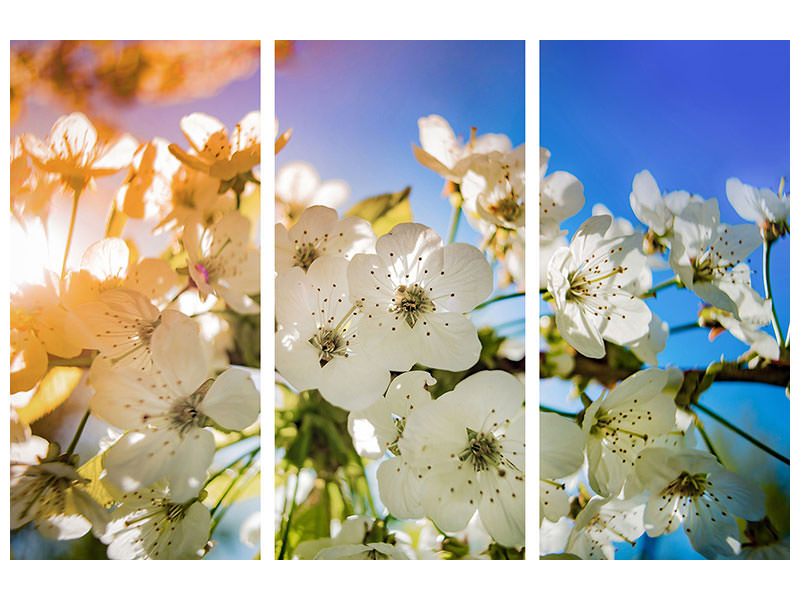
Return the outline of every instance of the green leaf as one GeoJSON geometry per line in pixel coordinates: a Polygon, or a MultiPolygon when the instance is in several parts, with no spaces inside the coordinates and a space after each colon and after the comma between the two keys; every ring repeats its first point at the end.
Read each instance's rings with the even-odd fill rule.
{"type": "Polygon", "coordinates": [[[104,452],[93,457],[78,469],[78,475],[90,481],[83,489],[99,504],[107,508],[118,498],[123,494],[105,478],[101,478],[103,471],[102,461],[104,452]]]}
{"type": "Polygon", "coordinates": [[[24,423],[29,425],[52,411],[69,398],[72,392],[78,384],[83,374],[83,369],[76,367],[57,366],[50,369],[38,386],[29,403],[24,407],[17,409],[18,418],[24,423]]]}
{"type": "Polygon", "coordinates": [[[413,219],[409,199],[411,188],[407,187],[399,192],[380,195],[363,200],[354,206],[347,212],[347,216],[354,216],[362,218],[372,224],[374,232],[378,237],[387,233],[398,223],[411,222],[413,219]]]}
{"type": "MultiPolygon", "coordinates": [[[[260,472],[254,476],[247,478],[241,478],[234,486],[226,497],[225,504],[231,504],[240,501],[259,496],[260,492],[260,472]]],[[[207,498],[202,502],[207,506],[215,506],[225,491],[234,479],[240,478],[236,468],[231,468],[232,476],[227,472],[217,477],[204,488],[208,494],[207,498]]]]}
{"type": "Polygon", "coordinates": [[[545,555],[540,557],[540,560],[582,560],[578,556],[568,553],[561,553],[557,554],[551,554],[545,555]]]}

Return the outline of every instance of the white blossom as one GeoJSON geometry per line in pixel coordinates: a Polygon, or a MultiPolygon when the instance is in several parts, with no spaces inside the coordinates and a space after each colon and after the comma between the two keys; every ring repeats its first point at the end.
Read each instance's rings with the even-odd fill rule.
{"type": "Polygon", "coordinates": [[[682,283],[711,305],[739,316],[738,306],[758,296],[750,286],[750,269],[744,261],[762,243],[758,228],[753,225],[730,225],[720,222],[720,215],[716,198],[700,203],[691,203],[674,219],[674,237],[669,259],[670,264],[682,283]]]}
{"type": "Polygon", "coordinates": [[[575,234],[569,246],[557,249],[553,254],[547,269],[548,289],[555,303],[555,315],[557,328],[565,341],[582,354],[592,358],[599,358],[605,355],[604,339],[621,345],[625,345],[646,335],[651,318],[651,311],[643,301],[625,290],[629,283],[638,277],[645,264],[642,255],[635,252],[635,237],[621,236],[608,240],[604,236],[612,221],[608,215],[594,216],[584,222],[575,234]]]}
{"type": "Polygon", "coordinates": [[[446,120],[438,115],[431,115],[418,120],[421,148],[413,145],[413,151],[416,158],[421,164],[439,174],[447,180],[459,183],[469,167],[470,162],[474,155],[487,154],[493,151],[497,151],[506,153],[511,151],[511,143],[507,136],[500,134],[486,134],[475,138],[476,129],[472,128],[470,139],[465,143],[461,143],[446,120]]]}
{"type": "Polygon", "coordinates": [[[651,537],[672,533],[682,524],[693,548],[707,558],[736,555],[740,549],[739,530],[734,516],[754,522],[765,517],[765,496],[763,491],[739,475],[723,468],[711,454],[697,450],[675,450],[663,448],[650,448],[641,452],[636,468],[638,477],[651,495],[644,513],[645,532],[651,537]]]}
{"type": "Polygon", "coordinates": [[[359,331],[377,350],[376,360],[383,360],[387,368],[398,371],[408,371],[415,363],[455,371],[470,368],[478,359],[481,350],[476,328],[463,313],[469,312],[489,296],[492,289],[492,271],[483,254],[475,247],[461,243],[443,246],[440,237],[430,228],[415,223],[401,223],[377,241],[375,254],[356,254],[347,269],[351,297],[359,303],[363,316],[359,331]]]}
{"type": "Polygon", "coordinates": [[[211,517],[209,510],[195,497],[182,501],[176,501],[166,486],[159,484],[152,487],[122,495],[117,506],[111,516],[111,520],[101,540],[108,545],[107,554],[110,559],[124,560],[129,559],[181,560],[202,558],[209,535],[211,517]]]}
{"type": "Polygon", "coordinates": [[[398,442],[401,456],[420,469],[418,476],[422,483],[420,494],[423,511],[444,532],[459,531],[465,527],[476,510],[486,531],[499,543],[506,546],[520,546],[525,544],[524,527],[524,411],[521,407],[525,388],[513,375],[502,371],[482,371],[462,380],[455,388],[424,407],[417,409],[408,417],[402,438],[398,442]]]}
{"type": "Polygon", "coordinates": [[[364,409],[382,396],[389,382],[389,371],[365,346],[362,333],[363,318],[348,292],[347,261],[337,256],[324,256],[314,261],[305,273],[298,267],[292,268],[276,278],[276,318],[280,327],[276,334],[276,369],[296,390],[318,389],[327,401],[348,410],[364,409]]]}
{"type": "Polygon", "coordinates": [[[283,224],[277,223],[275,229],[275,254],[276,272],[280,274],[293,267],[301,267],[305,272],[316,258],[329,255],[342,257],[348,260],[358,253],[374,252],[376,238],[370,224],[365,220],[355,217],[346,217],[340,220],[335,210],[322,206],[312,206],[303,211],[296,223],[287,231],[283,224]]]}

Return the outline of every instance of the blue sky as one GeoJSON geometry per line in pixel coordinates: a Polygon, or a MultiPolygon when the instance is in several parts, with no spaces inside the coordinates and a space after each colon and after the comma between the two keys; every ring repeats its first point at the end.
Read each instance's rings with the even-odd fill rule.
{"type": "MultiPolygon", "coordinates": [[[[297,42],[294,55],[276,68],[276,113],[282,131],[293,128],[292,138],[276,158],[276,169],[294,160],[310,162],[324,179],[344,179],[351,186],[351,205],[364,198],[412,186],[410,198],[414,220],[435,229],[443,238],[447,235],[451,206],[441,195],[444,179],[415,161],[411,144],[419,145],[417,119],[436,113],[447,119],[457,135],[468,137],[471,125],[477,127],[478,134],[505,133],[515,146],[524,143],[525,119],[524,42],[507,41],[391,41],[297,42]]],[[[523,300],[501,302],[475,315],[476,322],[506,322],[523,316],[523,300]]],[[[462,218],[456,241],[477,244],[480,238],[462,218]]]]}
{"type": "MultiPolygon", "coordinates": [[[[651,171],[662,191],[682,190],[718,199],[723,221],[736,224],[743,222],[726,200],[725,179],[734,176],[749,184],[777,190],[781,177],[787,177],[785,190],[789,192],[789,42],[551,42],[540,43],[540,144],[552,152],[548,171],[567,170],[582,181],[587,201],[583,211],[563,224],[571,236],[596,203],[603,203],[616,215],[638,224],[628,200],[634,175],[645,168],[651,171]]],[[[783,389],[761,384],[716,384],[702,396],[702,402],[785,455],[789,454],[788,400],[783,389]]],[[[748,348],[726,332],[710,344],[703,329],[671,336],[658,366],[702,367],[723,356],[732,361],[748,348]]],[[[711,438],[730,451],[729,463],[762,483],[775,482],[788,494],[789,468],[706,420],[711,438]]],[[[653,311],[673,326],[693,321],[701,301],[689,291],[670,288],[649,303],[653,311]]],[[[789,241],[785,237],[773,247],[771,272],[775,302],[784,334],[789,321],[789,241]]],[[[656,558],[697,558],[681,532],[649,547],[656,558]]],[[[542,385],[543,404],[574,408],[578,405],[564,401],[565,386],[551,381],[542,385]]],[[[763,295],[762,257],[760,248],[750,258],[753,286],[763,295]]],[[[654,273],[656,283],[671,278],[671,270],[654,273]]],[[[620,556],[638,553],[625,550],[620,556]]]]}

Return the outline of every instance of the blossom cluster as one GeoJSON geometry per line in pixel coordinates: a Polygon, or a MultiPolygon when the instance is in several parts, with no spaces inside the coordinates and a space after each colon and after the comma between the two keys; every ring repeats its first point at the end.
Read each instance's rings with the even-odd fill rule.
{"type": "MultiPolygon", "coordinates": [[[[464,243],[445,242],[432,228],[401,218],[380,236],[376,224],[351,211],[343,217],[336,210],[348,200],[349,187],[341,180],[321,181],[312,165],[293,161],[279,170],[276,177],[275,280],[275,363],[281,385],[308,400],[316,398],[348,413],[346,435],[352,440],[352,453],[380,462],[376,473],[379,499],[389,514],[382,519],[351,513],[332,537],[301,537],[293,555],[299,558],[415,558],[413,549],[400,547],[402,535],[386,527],[387,521],[429,519],[441,533],[458,534],[476,519],[496,543],[509,548],[524,548],[524,386],[508,371],[482,370],[469,375],[481,356],[482,342],[469,314],[489,298],[494,288],[491,250],[464,243]],[[455,384],[433,397],[434,371],[456,374],[455,384]]],[[[485,135],[462,146],[445,120],[436,115],[419,120],[421,148],[413,148],[418,161],[446,177],[458,215],[463,208],[470,223],[489,238],[524,239],[524,146],[512,151],[506,135],[485,135]]],[[[315,439],[309,428],[320,427],[320,437],[332,435],[336,414],[307,404],[299,411],[307,416],[287,421],[289,428],[299,431],[286,452],[300,469],[313,468],[321,479],[327,467],[305,458],[314,452],[315,439]],[[329,420],[322,426],[321,411],[329,420]]],[[[286,534],[277,544],[284,553],[292,522],[277,526],[286,534]]],[[[519,246],[518,286],[522,288],[523,253],[519,246]]],[[[365,200],[393,202],[391,195],[365,200]]]]}
{"type": "Polygon", "coordinates": [[[232,331],[242,319],[259,315],[259,252],[251,218],[245,215],[243,198],[259,196],[255,170],[260,165],[260,114],[252,111],[230,133],[218,119],[196,112],[179,122],[191,149],[158,138],[140,143],[127,133],[112,143],[101,142],[93,124],[80,112],[59,117],[45,141],[26,133],[14,142],[11,170],[12,229],[25,247],[50,241],[59,224],[47,214],[66,194],[72,195],[72,210],[61,273],[48,270],[45,264],[30,264],[24,279],[11,287],[11,376],[12,420],[11,529],[31,523],[45,536],[63,540],[79,538],[90,531],[106,545],[109,558],[199,559],[211,549],[212,513],[222,502],[208,473],[218,449],[254,434],[259,411],[259,395],[250,368],[258,364],[233,363],[232,331]],[[74,229],[90,230],[92,226],[78,218],[80,200],[96,179],[121,173],[125,179],[111,198],[105,235],[86,248],[79,262],[70,252],[74,229]],[[37,418],[67,400],[81,379],[88,388],[88,408],[68,448],[34,434],[37,418]],[[133,241],[123,236],[128,219],[140,221],[167,238],[163,248],[149,248],[145,257],[133,241]],[[95,457],[79,457],[75,450],[90,414],[108,426],[108,437],[97,444],[95,457]],[[77,376],[65,392],[58,383],[76,371],[77,376]]]}
{"type": "Polygon", "coordinates": [[[648,170],[634,177],[629,207],[646,229],[642,232],[598,204],[568,242],[560,223],[579,212],[585,203],[582,184],[574,175],[560,171],[546,175],[550,152],[540,151],[540,207],[541,293],[552,309],[552,317],[543,317],[546,347],[543,357],[544,376],[577,377],[584,409],[575,415],[546,413],[547,397],[540,415],[540,517],[542,554],[564,553],[586,559],[614,557],[616,542],[634,543],[643,533],[652,538],[671,533],[682,525],[693,548],[707,559],[743,555],[756,544],[749,532],[743,540],[735,517],[759,526],[767,523],[764,491],[740,475],[724,467],[695,412],[697,398],[713,381],[716,371],[710,366],[700,386],[677,368],[643,368],[644,363],[656,367],[669,335],[670,327],[653,312],[646,300],[670,284],[693,292],[704,303],[694,325],[728,331],[751,348],[736,362],[736,369],[759,368],[788,358],[766,286],[766,300],[752,287],[748,257],[763,243],[765,250],[788,231],[789,196],[766,188],[758,189],[731,177],[726,184],[727,197],[737,214],[753,223],[729,224],[721,220],[718,201],[682,191],[663,193],[648,170]],[[580,365],[628,366],[628,377],[582,370],[580,365]],[[592,377],[611,390],[594,400],[583,389],[592,377]],[[675,278],[653,286],[653,270],[671,269],[675,278]],[[700,432],[708,451],[697,449],[696,431],[700,432]],[[761,328],[772,324],[775,336],[761,328]],[[577,496],[567,494],[577,486],[577,496]]]}

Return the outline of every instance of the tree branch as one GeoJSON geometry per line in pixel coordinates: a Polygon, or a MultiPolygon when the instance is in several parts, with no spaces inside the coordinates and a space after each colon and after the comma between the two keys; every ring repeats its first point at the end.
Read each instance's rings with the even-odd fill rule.
{"type": "MultiPolygon", "coordinates": [[[[745,369],[734,363],[724,363],[714,377],[714,381],[749,382],[760,383],[782,387],[788,386],[790,373],[789,365],[784,363],[771,363],[751,369],[745,369]]],[[[638,370],[611,366],[604,359],[594,359],[579,355],[574,357],[574,366],[572,371],[563,378],[567,379],[577,376],[582,376],[596,380],[608,387],[634,374],[638,370]]],[[[705,369],[683,369],[684,376],[691,375],[701,378],[705,373],[705,369]]],[[[544,365],[546,353],[540,351],[540,365],[544,365]]]]}

